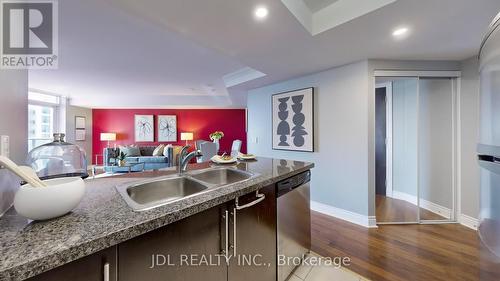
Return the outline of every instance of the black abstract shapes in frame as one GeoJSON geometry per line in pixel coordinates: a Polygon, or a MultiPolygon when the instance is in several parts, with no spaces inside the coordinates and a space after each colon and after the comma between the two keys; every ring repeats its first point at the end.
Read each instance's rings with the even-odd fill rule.
{"type": "Polygon", "coordinates": [[[314,88],[306,88],[297,90],[275,94],[272,97],[272,148],[276,150],[284,150],[314,152],[314,88]]]}

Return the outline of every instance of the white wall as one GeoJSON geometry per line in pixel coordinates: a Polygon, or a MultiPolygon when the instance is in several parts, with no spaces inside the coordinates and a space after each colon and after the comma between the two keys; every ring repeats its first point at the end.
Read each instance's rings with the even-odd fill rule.
{"type": "Polygon", "coordinates": [[[19,164],[24,164],[27,156],[28,120],[28,78],[27,71],[15,70],[0,70],[0,118],[0,135],[10,135],[10,156],[12,160],[19,164]]]}
{"type": "Polygon", "coordinates": [[[461,165],[460,169],[461,177],[461,213],[470,216],[474,218],[478,218],[479,212],[479,167],[477,163],[476,148],[479,137],[479,74],[478,70],[479,66],[478,59],[474,57],[462,62],[461,101],[460,112],[461,110],[461,146],[460,150],[461,154],[461,165]]]}
{"type": "Polygon", "coordinates": [[[317,165],[312,172],[311,199],[315,201],[363,215],[368,215],[368,95],[374,89],[369,87],[368,62],[364,61],[355,63],[250,91],[248,97],[248,152],[262,156],[300,160],[313,162],[317,165]],[[315,87],[315,153],[278,151],[272,150],[271,141],[271,95],[273,94],[307,87],[315,87]]]}
{"type": "Polygon", "coordinates": [[[68,142],[76,144],[85,150],[87,156],[87,160],[88,164],[93,163],[91,158],[92,154],[92,110],[88,108],[79,107],[70,105],[66,105],[66,125],[65,127],[66,139],[68,142]],[[82,116],[86,118],[86,132],[85,141],[75,141],[75,116],[82,116]]]}
{"type": "MultiPolygon", "coordinates": [[[[28,78],[27,71],[13,70],[0,70],[0,135],[10,135],[10,156],[12,160],[19,164],[24,164],[27,154],[28,123],[27,119],[28,115],[28,78]]],[[[0,171],[0,216],[12,204],[13,198],[19,184],[19,180],[6,170],[2,169],[0,171]]]]}

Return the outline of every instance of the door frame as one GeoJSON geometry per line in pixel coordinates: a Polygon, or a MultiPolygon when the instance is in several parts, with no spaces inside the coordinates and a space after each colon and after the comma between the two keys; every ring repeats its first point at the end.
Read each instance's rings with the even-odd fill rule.
{"type": "Polygon", "coordinates": [[[392,100],[392,82],[385,82],[383,83],[378,83],[375,85],[375,89],[382,88],[386,88],[386,197],[393,197],[393,184],[392,180],[393,170],[393,162],[392,164],[393,156],[393,142],[392,133],[393,123],[392,100]]]}
{"type": "MultiPolygon", "coordinates": [[[[453,149],[452,162],[453,167],[452,178],[452,205],[451,216],[449,220],[435,220],[423,221],[420,217],[420,210],[417,214],[417,224],[459,223],[461,211],[461,186],[462,186],[460,174],[461,168],[461,120],[460,116],[461,98],[461,71],[424,71],[390,70],[375,70],[372,78],[376,89],[379,84],[375,82],[378,77],[414,77],[419,80],[422,78],[448,78],[452,79],[452,86],[453,90],[452,97],[453,114],[452,118],[453,122],[453,134],[452,145],[453,149]]],[[[419,177],[417,177],[417,207],[420,208],[420,188],[419,177]]],[[[377,222],[377,224],[416,224],[413,222],[408,223],[404,222],[397,222],[381,223],[377,222]]],[[[376,209],[375,196],[375,189],[373,189],[373,203],[376,209]]],[[[417,97],[419,97],[420,91],[419,83],[417,86],[417,97]]],[[[376,166],[375,158],[372,163],[373,167],[376,166]]],[[[418,112],[417,115],[417,128],[419,128],[418,119],[418,112]]],[[[417,139],[417,156],[419,144],[417,139]]],[[[392,171],[392,159],[391,157],[391,173],[392,171]]],[[[417,166],[417,174],[419,174],[418,165],[417,166]]],[[[374,178],[372,178],[373,184],[375,184],[374,178]]],[[[374,137],[371,142],[375,143],[374,137]]],[[[417,107],[419,107],[419,103],[417,100],[417,107]]],[[[375,222],[376,220],[376,211],[375,213],[375,222]]],[[[391,139],[391,147],[392,145],[392,137],[391,139]]]]}
{"type": "Polygon", "coordinates": [[[394,70],[374,70],[374,77],[404,77],[427,78],[461,78],[461,71],[414,71],[394,70]]]}

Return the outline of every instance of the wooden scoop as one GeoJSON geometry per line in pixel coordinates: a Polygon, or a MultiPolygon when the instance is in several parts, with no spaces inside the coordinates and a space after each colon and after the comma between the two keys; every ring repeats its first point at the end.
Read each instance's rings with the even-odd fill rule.
{"type": "Polygon", "coordinates": [[[29,167],[24,167],[22,168],[16,164],[11,160],[8,158],[4,156],[0,156],[0,164],[15,174],[28,183],[33,187],[45,187],[48,185],[47,184],[40,180],[36,174],[32,172],[27,169],[25,169],[29,167]]]}

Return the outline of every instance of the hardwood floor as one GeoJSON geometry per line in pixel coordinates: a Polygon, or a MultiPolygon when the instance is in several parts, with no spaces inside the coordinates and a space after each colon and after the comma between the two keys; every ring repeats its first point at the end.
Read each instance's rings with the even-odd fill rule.
{"type": "Polygon", "coordinates": [[[336,257],[350,257],[352,264],[346,268],[374,281],[398,281],[402,280],[419,281],[496,281],[500,280],[500,261],[493,258],[481,246],[476,232],[458,224],[428,225],[387,225],[381,226],[377,229],[369,229],[312,211],[312,250],[323,256],[336,257]]]}
{"type": "MultiPolygon", "coordinates": [[[[418,212],[419,208],[417,206],[403,200],[396,199],[380,195],[376,195],[376,214],[377,222],[417,222],[418,218],[418,212]]],[[[420,208],[420,212],[421,220],[444,220],[445,218],[439,215],[422,208],[420,208]]]]}

